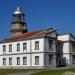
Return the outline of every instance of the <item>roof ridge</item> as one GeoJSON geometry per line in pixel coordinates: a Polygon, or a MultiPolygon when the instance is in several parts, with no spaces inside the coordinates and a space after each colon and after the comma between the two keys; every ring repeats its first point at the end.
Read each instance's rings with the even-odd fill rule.
{"type": "Polygon", "coordinates": [[[34,37],[43,32],[45,31],[43,29],[42,31],[30,37],[34,37]]]}
{"type": "MultiPolygon", "coordinates": [[[[53,28],[48,28],[50,29],[43,30],[39,33],[35,34],[37,35],[30,36],[33,37],[34,37],[44,32],[45,32],[45,34],[51,29],[53,28]]],[[[54,31],[54,30],[53,29],[53,31],[54,31]]],[[[52,32],[52,31],[51,30],[51,32],[52,32]]],[[[45,35],[44,34],[44,36],[45,36],[45,35]]]]}

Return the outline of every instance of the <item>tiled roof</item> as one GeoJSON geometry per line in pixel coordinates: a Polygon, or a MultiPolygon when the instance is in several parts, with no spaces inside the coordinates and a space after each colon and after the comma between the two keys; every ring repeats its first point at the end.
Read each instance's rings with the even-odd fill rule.
{"type": "Polygon", "coordinates": [[[44,30],[42,30],[30,32],[22,33],[24,34],[15,35],[9,38],[3,40],[2,43],[10,42],[13,41],[25,39],[32,38],[42,37],[45,36],[46,33],[54,31],[51,27],[50,29],[44,30]]]}

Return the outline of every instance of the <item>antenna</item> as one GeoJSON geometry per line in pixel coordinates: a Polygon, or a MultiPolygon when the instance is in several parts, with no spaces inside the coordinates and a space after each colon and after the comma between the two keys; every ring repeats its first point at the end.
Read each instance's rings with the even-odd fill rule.
{"type": "Polygon", "coordinates": [[[17,8],[18,12],[20,9],[19,5],[17,8]]]}

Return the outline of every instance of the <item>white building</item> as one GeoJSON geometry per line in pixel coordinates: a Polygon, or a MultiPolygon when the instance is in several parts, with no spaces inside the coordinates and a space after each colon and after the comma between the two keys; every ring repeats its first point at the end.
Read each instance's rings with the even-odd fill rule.
{"type": "Polygon", "coordinates": [[[64,63],[68,66],[74,66],[75,64],[75,37],[70,33],[66,34],[60,35],[58,37],[58,40],[62,41],[63,46],[62,47],[63,57],[64,63]]]}
{"type": "Polygon", "coordinates": [[[26,23],[24,21],[24,13],[19,9],[21,8],[17,8],[17,9],[13,14],[13,19],[12,26],[10,31],[12,32],[12,36],[7,39],[3,40],[0,44],[0,67],[18,67],[18,66],[30,68],[31,67],[43,68],[48,67],[55,67],[56,65],[56,39],[57,41],[56,36],[57,38],[56,33],[57,33],[56,30],[55,30],[51,28],[46,30],[42,30],[30,32],[28,32],[26,23]]]}
{"type": "Polygon", "coordinates": [[[3,40],[0,44],[0,67],[14,67],[18,68],[16,67],[31,68],[49,68],[58,66],[62,65],[66,65],[66,66],[70,65],[74,65],[75,63],[75,57],[74,53],[75,49],[74,47],[75,43],[75,37],[74,39],[73,35],[69,34],[63,35],[58,35],[56,30],[52,28],[47,29],[45,30],[41,30],[29,32],[28,31],[27,26],[25,21],[24,23],[24,18],[25,14],[19,9],[21,8],[17,8],[17,9],[13,14],[13,19],[11,28],[10,32],[12,33],[12,36],[8,38],[3,40]]]}

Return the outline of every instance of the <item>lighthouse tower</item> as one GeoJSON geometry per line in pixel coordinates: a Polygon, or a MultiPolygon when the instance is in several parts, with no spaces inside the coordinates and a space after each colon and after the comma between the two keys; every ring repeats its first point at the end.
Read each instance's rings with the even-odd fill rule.
{"type": "Polygon", "coordinates": [[[15,10],[12,16],[13,16],[12,24],[11,22],[12,26],[10,32],[12,32],[12,36],[22,34],[27,32],[28,30],[27,29],[27,25],[25,21],[24,23],[24,19],[25,15],[19,7],[17,7],[16,12],[15,10]]]}

